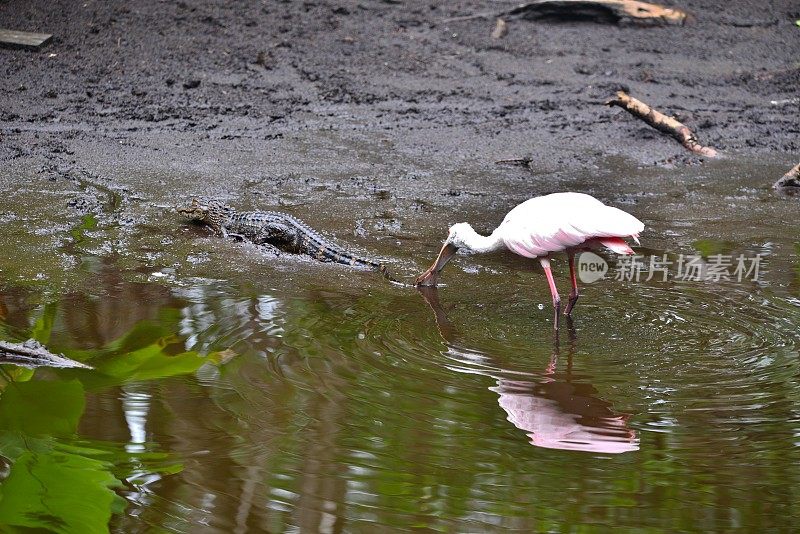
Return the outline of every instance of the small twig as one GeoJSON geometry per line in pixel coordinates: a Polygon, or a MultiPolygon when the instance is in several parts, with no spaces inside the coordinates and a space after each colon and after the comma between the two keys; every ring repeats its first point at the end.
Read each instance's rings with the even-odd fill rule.
{"type": "Polygon", "coordinates": [[[495,40],[500,39],[505,36],[508,30],[507,24],[502,18],[498,18],[494,29],[491,34],[491,38],[495,40]]]}
{"type": "Polygon", "coordinates": [[[495,161],[495,164],[501,165],[524,166],[529,166],[532,160],[531,158],[511,158],[509,159],[504,159],[495,161]]]}
{"type": "Polygon", "coordinates": [[[790,99],[772,100],[770,102],[771,105],[778,106],[790,104],[800,103],[800,98],[788,98],[790,99]]]}
{"type": "Polygon", "coordinates": [[[795,188],[800,188],[800,163],[798,163],[774,184],[774,189],[795,188]]]}
{"type": "Polygon", "coordinates": [[[715,149],[701,145],[693,132],[683,124],[672,117],[663,114],[622,91],[618,91],[615,97],[604,103],[609,106],[619,106],[658,130],[671,135],[690,151],[706,157],[717,157],[718,153],[715,149]]]}

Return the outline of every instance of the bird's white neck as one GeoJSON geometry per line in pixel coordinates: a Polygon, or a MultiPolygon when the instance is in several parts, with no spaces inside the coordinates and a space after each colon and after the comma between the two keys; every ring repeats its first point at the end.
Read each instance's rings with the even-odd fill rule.
{"type": "Polygon", "coordinates": [[[489,236],[483,236],[479,234],[468,224],[459,233],[461,244],[460,246],[475,253],[485,253],[499,250],[505,247],[504,243],[501,238],[493,233],[489,236]]]}

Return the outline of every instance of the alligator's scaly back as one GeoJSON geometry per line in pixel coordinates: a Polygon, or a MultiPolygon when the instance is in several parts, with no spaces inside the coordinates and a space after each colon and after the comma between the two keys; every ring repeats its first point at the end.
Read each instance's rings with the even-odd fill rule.
{"type": "Polygon", "coordinates": [[[356,255],[327,239],[301,220],[287,213],[268,211],[270,212],[240,212],[231,216],[227,228],[230,233],[240,235],[258,244],[265,242],[289,252],[308,255],[320,261],[331,262],[374,270],[379,272],[391,281],[397,282],[390,274],[386,265],[356,255]]]}
{"type": "Polygon", "coordinates": [[[332,262],[375,270],[391,281],[401,283],[392,277],[384,264],[360,257],[349,252],[325,238],[305,223],[286,213],[270,211],[237,212],[232,208],[218,201],[194,197],[188,207],[179,207],[178,211],[187,218],[209,225],[217,235],[224,236],[233,235],[260,245],[268,244],[288,252],[308,255],[320,261],[332,262]]]}

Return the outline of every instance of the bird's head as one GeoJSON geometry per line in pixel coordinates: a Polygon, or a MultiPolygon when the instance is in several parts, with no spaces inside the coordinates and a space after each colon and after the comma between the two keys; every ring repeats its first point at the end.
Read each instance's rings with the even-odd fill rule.
{"type": "Polygon", "coordinates": [[[457,249],[460,248],[465,248],[467,240],[475,234],[475,232],[469,223],[457,223],[450,227],[447,239],[445,241],[444,245],[451,245],[457,249]]]}
{"type": "Polygon", "coordinates": [[[435,286],[438,278],[438,274],[444,267],[451,258],[455,255],[459,248],[468,248],[467,243],[469,238],[476,233],[468,223],[457,223],[450,227],[448,235],[437,258],[430,268],[422,274],[416,280],[415,285],[420,286],[435,286]]]}

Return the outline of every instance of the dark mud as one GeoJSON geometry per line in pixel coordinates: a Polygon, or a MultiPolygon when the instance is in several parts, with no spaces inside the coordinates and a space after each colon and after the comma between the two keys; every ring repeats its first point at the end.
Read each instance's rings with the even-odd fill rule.
{"type": "MultiPolygon", "coordinates": [[[[618,182],[608,161],[620,156],[634,167],[653,165],[672,169],[705,164],[669,138],[603,102],[621,88],[681,120],[722,153],[766,166],[765,190],[794,163],[799,149],[797,87],[800,80],[800,10],[795,2],[686,2],[680,5],[694,16],[690,25],[643,28],[602,23],[508,21],[508,35],[492,40],[493,18],[448,19],[510,7],[513,3],[361,1],[357,2],[89,1],[79,3],[9,0],[0,2],[2,26],[54,33],[53,43],[40,51],[0,49],[0,188],[9,193],[2,205],[2,221],[22,221],[31,231],[74,228],[93,213],[98,227],[114,227],[110,241],[90,252],[104,254],[125,249],[130,236],[143,231],[156,236],[139,257],[176,247],[181,222],[168,208],[194,192],[218,196],[240,207],[283,208],[334,235],[362,247],[389,256],[427,229],[445,229],[453,217],[479,205],[501,214],[521,198],[562,189],[573,177],[598,183],[601,197],[611,198],[618,182]],[[495,159],[530,157],[530,168],[497,167],[495,159]]],[[[33,239],[29,246],[55,250],[70,238],[33,239]]]]}

